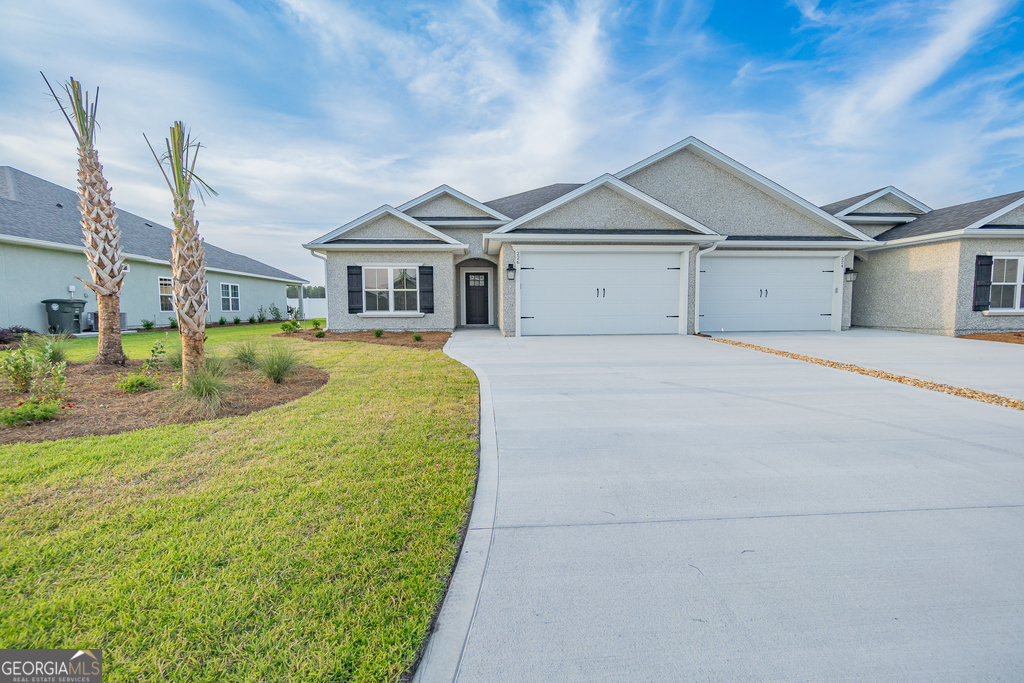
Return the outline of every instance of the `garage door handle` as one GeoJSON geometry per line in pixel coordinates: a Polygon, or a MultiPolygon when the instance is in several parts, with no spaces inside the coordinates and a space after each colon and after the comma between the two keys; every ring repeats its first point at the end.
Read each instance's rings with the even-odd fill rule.
{"type": "Polygon", "coordinates": [[[606,297],[606,293],[604,288],[602,288],[602,297],[606,297]]]}

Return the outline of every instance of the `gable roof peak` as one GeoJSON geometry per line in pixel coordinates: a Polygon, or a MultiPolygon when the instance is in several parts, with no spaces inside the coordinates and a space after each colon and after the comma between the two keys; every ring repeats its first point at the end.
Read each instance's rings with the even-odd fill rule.
{"type": "Polygon", "coordinates": [[[931,207],[893,186],[890,185],[877,190],[826,205],[821,208],[831,214],[840,217],[854,213],[860,208],[867,206],[878,199],[891,197],[923,214],[932,211],[931,207]]]}
{"type": "Polygon", "coordinates": [[[310,242],[309,244],[326,244],[342,235],[372,222],[386,215],[392,216],[448,244],[461,245],[459,241],[437,230],[409,215],[389,205],[385,204],[370,212],[310,242]]]}
{"type": "Polygon", "coordinates": [[[497,220],[507,221],[512,219],[502,213],[457,190],[446,184],[443,184],[399,206],[396,210],[406,213],[427,202],[441,195],[446,194],[467,204],[489,216],[497,220]]]}

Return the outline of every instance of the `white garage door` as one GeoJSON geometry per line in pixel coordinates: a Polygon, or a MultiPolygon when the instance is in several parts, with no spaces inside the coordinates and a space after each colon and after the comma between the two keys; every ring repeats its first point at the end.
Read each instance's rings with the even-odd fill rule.
{"type": "Polygon", "coordinates": [[[700,266],[699,327],[702,332],[832,330],[833,301],[838,295],[834,283],[835,257],[745,257],[716,255],[703,258],[700,266]]]}
{"type": "Polygon", "coordinates": [[[539,252],[525,251],[521,252],[518,272],[520,329],[522,335],[674,334],[679,332],[679,291],[681,260],[679,253],[610,252],[539,252]]]}

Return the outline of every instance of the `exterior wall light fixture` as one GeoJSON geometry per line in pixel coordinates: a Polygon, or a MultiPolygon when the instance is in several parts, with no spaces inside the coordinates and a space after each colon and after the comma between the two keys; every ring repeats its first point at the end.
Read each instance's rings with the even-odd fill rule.
{"type": "Polygon", "coordinates": [[[509,263],[506,270],[507,279],[511,281],[515,281],[516,271],[515,264],[509,263]]]}

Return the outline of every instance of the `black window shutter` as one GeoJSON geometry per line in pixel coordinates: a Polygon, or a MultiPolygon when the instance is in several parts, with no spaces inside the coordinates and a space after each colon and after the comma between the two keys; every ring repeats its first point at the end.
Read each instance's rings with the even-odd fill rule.
{"type": "Polygon", "coordinates": [[[434,307],[433,266],[419,266],[419,273],[420,313],[434,313],[434,307]]]}
{"type": "Polygon", "coordinates": [[[973,305],[973,311],[984,311],[989,310],[991,298],[991,291],[993,268],[993,257],[988,255],[978,255],[976,258],[975,281],[973,305]]]}
{"type": "Polygon", "coordinates": [[[362,268],[359,266],[348,266],[348,306],[350,314],[363,312],[362,277],[362,268]]]}

